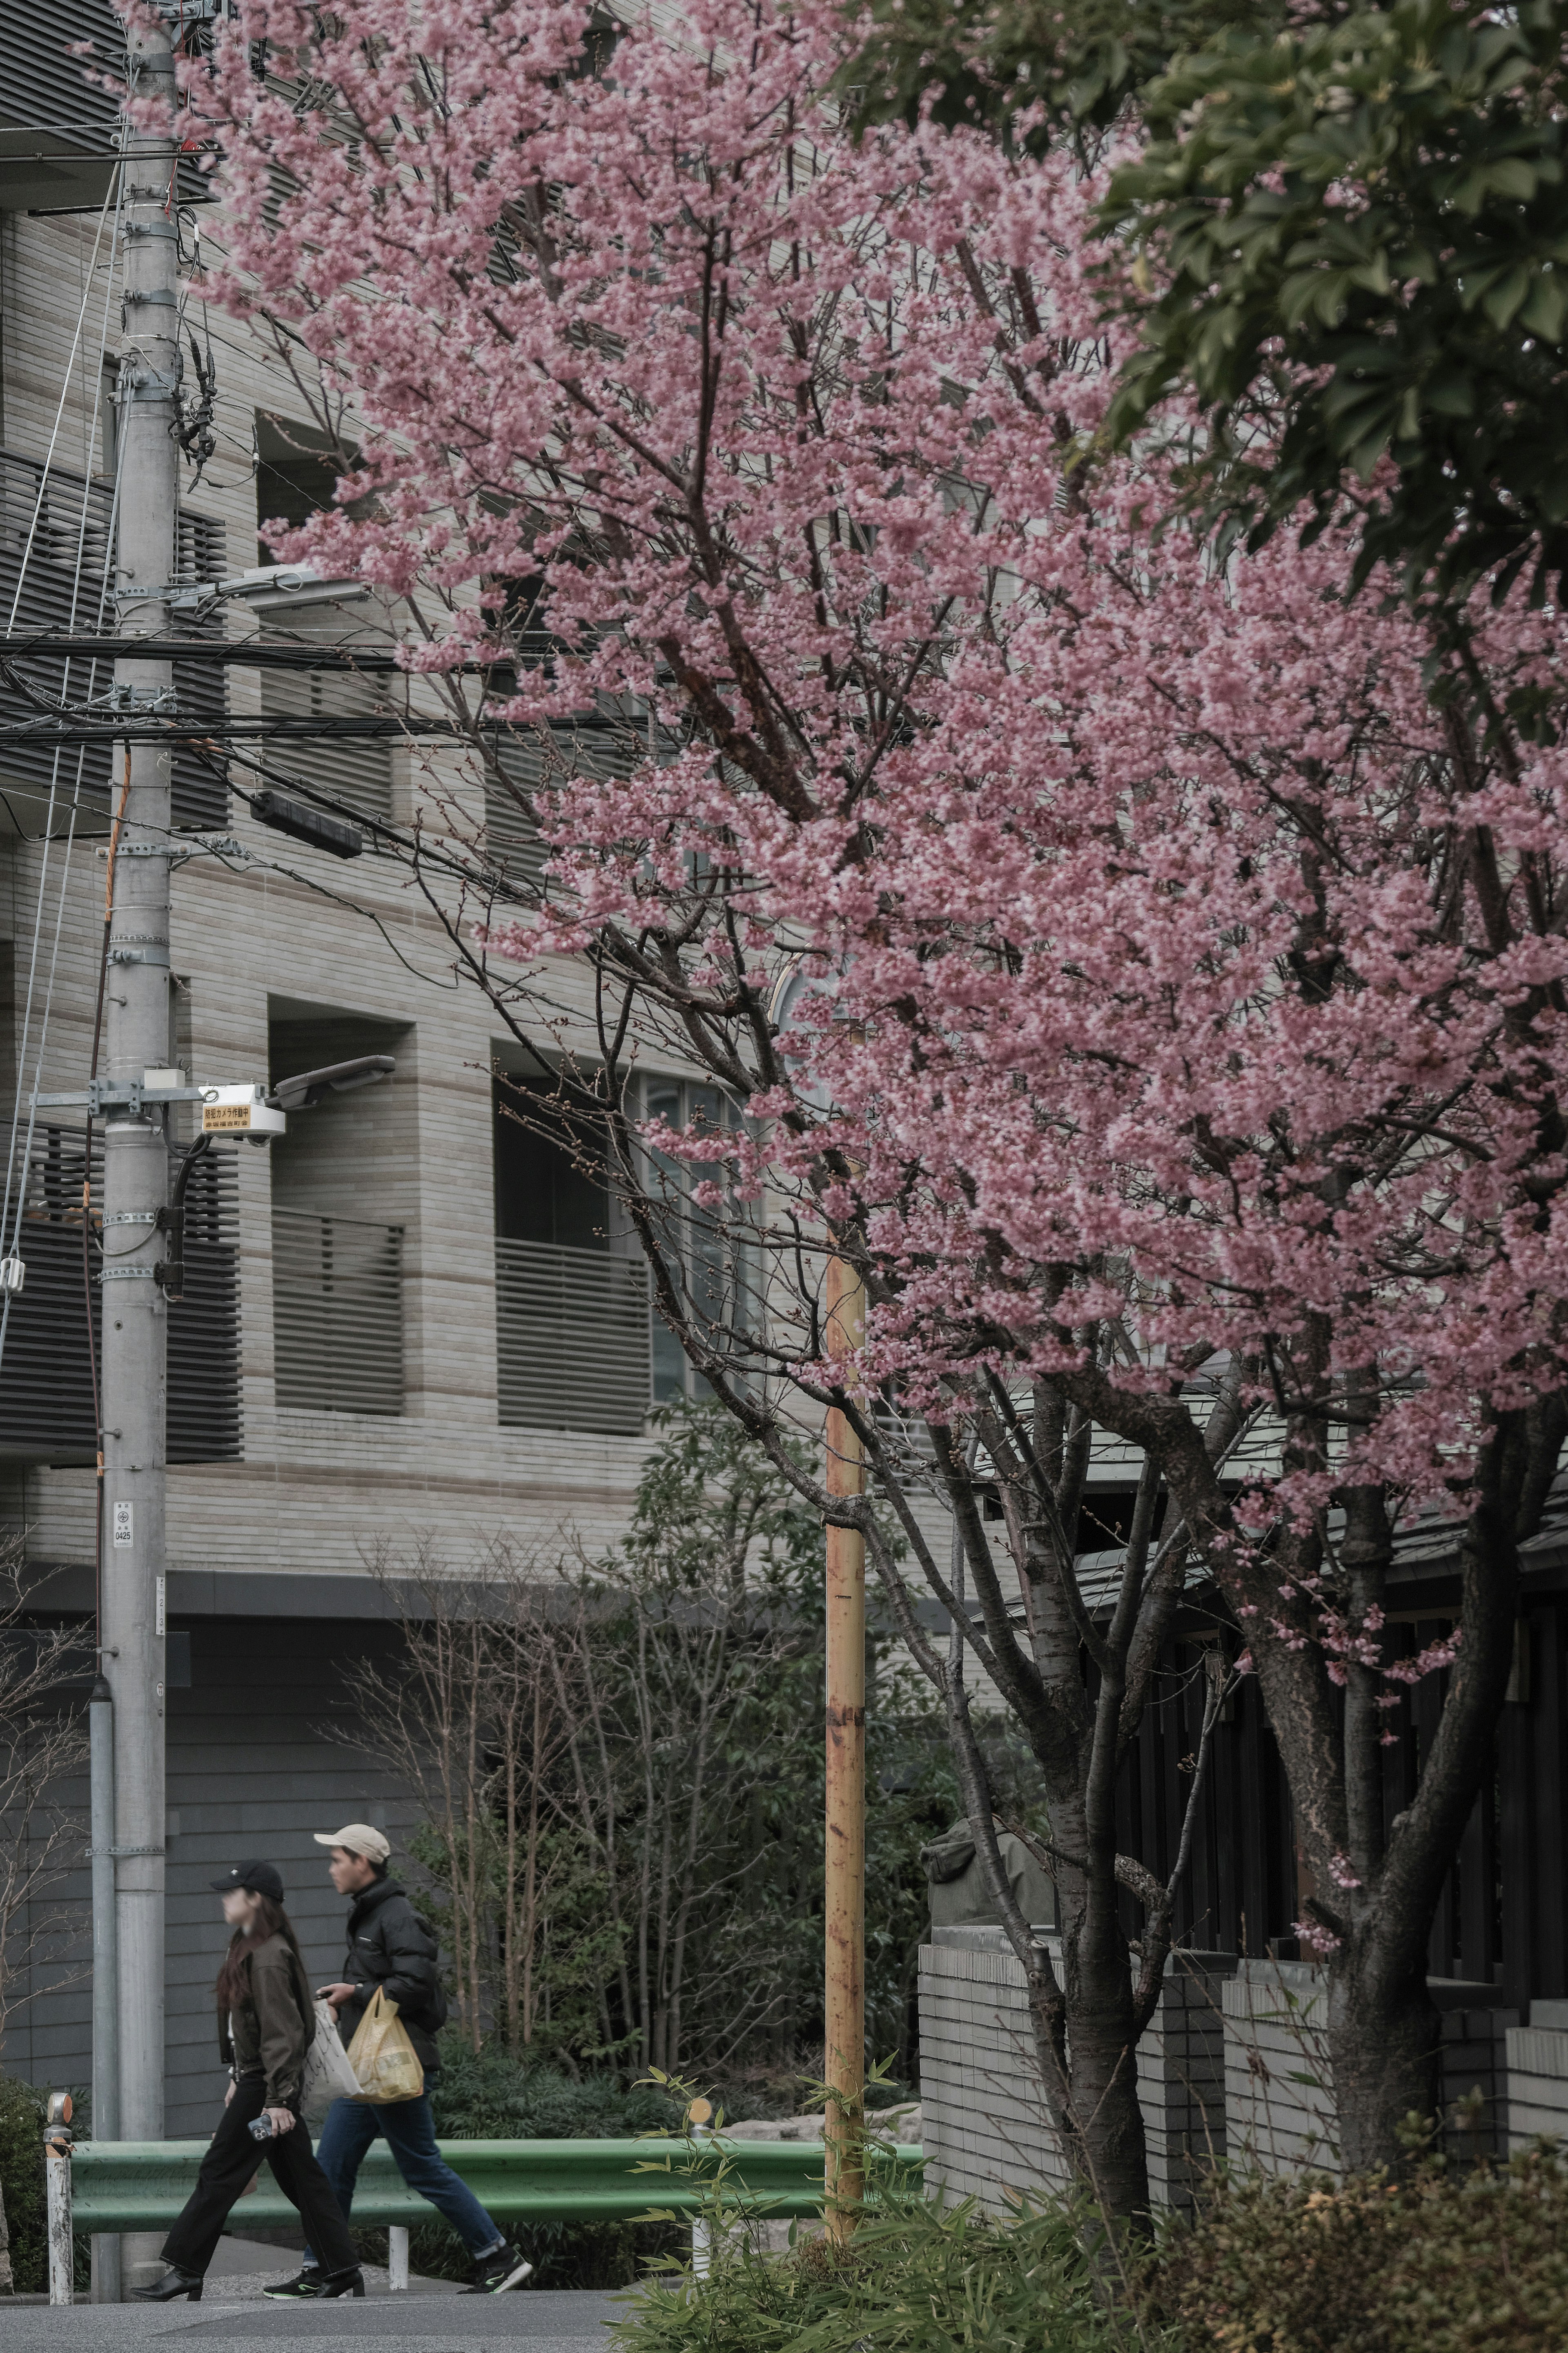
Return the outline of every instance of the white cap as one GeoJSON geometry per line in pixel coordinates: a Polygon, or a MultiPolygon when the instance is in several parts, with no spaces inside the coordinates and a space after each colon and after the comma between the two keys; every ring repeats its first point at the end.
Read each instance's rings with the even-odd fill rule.
{"type": "Polygon", "coordinates": [[[351,1823],[337,1832],[313,1834],[316,1842],[331,1848],[340,1848],[360,1854],[374,1864],[384,1864],[390,1856],[390,1843],[384,1834],[371,1826],[362,1823],[351,1823]]]}

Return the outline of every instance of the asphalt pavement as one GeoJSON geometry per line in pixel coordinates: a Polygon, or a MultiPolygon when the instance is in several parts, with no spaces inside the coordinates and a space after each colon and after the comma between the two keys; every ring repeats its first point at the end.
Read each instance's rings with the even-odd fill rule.
{"type": "Polygon", "coordinates": [[[32,2304],[8,2308],[0,2301],[0,2336],[7,2353],[136,2353],[161,2345],[170,2353],[261,2353],[264,2348],[286,2348],[291,2353],[356,2353],[379,2345],[397,2353],[502,2353],[502,2348],[529,2347],[536,2353],[610,2353],[605,2327],[618,2310],[616,2297],[588,2292],[525,2290],[490,2297],[428,2295],[335,2301],[328,2305],[217,2302],[224,2284],[214,2280],[200,2304],[49,2306],[32,2304]]]}
{"type": "Polygon", "coordinates": [[[454,2283],[413,2276],[408,2292],[390,2296],[385,2270],[365,2265],[367,2296],[322,2304],[279,2304],[264,2300],[264,2284],[287,2278],[298,2268],[298,2255],[278,2247],[226,2235],[219,2244],[199,2304],[48,2306],[29,2298],[13,2305],[0,2297],[0,2345],[5,2353],[141,2353],[161,2344],[171,2353],[258,2353],[269,2347],[287,2353],[353,2353],[372,2344],[412,2353],[501,2353],[501,2348],[526,2347],[538,2353],[612,2353],[605,2327],[625,2307],[615,2295],[525,2288],[491,2297],[462,2295],[454,2283]]]}

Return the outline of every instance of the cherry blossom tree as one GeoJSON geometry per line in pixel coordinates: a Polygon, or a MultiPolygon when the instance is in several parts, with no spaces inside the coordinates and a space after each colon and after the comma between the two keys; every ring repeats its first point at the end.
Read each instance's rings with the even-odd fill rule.
{"type": "MultiPolygon", "coordinates": [[[[1095,183],[929,120],[848,137],[831,98],[847,35],[829,11],[707,5],[595,31],[579,5],[354,0],[328,20],[286,0],[251,0],[188,79],[224,148],[233,308],[271,336],[324,423],[356,419],[338,512],[286,544],[402,596],[423,641],[408,655],[475,740],[533,746],[524,811],[552,854],[542,885],[518,881],[453,825],[423,827],[406,853],[466,976],[487,993],[576,1119],[599,1123],[665,1317],[713,1388],[797,1482],[786,1425],[838,1404],[876,1469],[871,1499],[811,1494],[831,1519],[858,1527],[910,1649],[942,1692],[994,1900],[1027,1977],[1045,2095],[1067,2146],[1113,2212],[1136,2213],[1148,2195],[1131,2059],[1168,1956],[1174,1888],[1116,1849],[1114,1787],[1183,1597],[1203,1590],[1260,1681],[1291,1785],[1310,1939],[1329,1962],[1334,2072],[1347,2158],[1391,2158],[1399,2119],[1436,2106],[1436,2025],[1424,1978],[1428,1923],[1479,1785],[1509,1665],[1521,1541],[1537,1522],[1562,1442],[1560,756],[1477,735],[1416,621],[1390,600],[1344,603],[1352,548],[1336,529],[1216,570],[1170,515],[1188,417],[1118,459],[1100,430],[1121,349],[1088,263],[1095,183]],[[965,1682],[922,1628],[900,1537],[1040,1762],[1063,1921],[1059,1968],[1011,1901],[965,1682]],[[1455,1526],[1463,1603],[1451,1642],[1404,1657],[1387,1622],[1396,1538],[1434,1513],[1455,1526]],[[1097,1430],[1144,1463],[1121,1579],[1091,1615],[1073,1567],[1078,1504],[1097,1430]],[[1411,1678],[1447,1676],[1440,1729],[1397,1820],[1384,1818],[1382,1755],[1411,1678]],[[707,1113],[679,1132],[650,1124],[634,1066],[656,1046],[710,1082],[707,1113]],[[829,1358],[820,1276],[828,1252],[859,1271],[870,1303],[864,1348],[829,1358]],[[597,979],[597,1042],[562,1039],[549,957],[584,956],[597,979]],[[938,1557],[915,1505],[924,1482],[952,1512],[953,1558],[938,1557]],[[584,722],[641,756],[570,764],[584,722]],[[488,702],[462,663],[509,656],[488,702]],[[782,959],[815,981],[780,1017],[782,959]],[[1118,1903],[1142,1907],[1132,1974],[1118,1903]],[[1001,1500],[1005,1544],[988,1539],[981,1491],[1001,1500]]],[[[1561,700],[1551,629],[1507,598],[1472,634],[1499,702],[1561,700]]]]}

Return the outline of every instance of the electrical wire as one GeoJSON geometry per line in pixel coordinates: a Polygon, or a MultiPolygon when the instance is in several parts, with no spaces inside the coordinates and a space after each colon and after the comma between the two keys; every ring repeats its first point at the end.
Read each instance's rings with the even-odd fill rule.
{"type": "MultiPolygon", "coordinates": [[[[37,1112],[36,1097],[42,1077],[86,755],[85,744],[79,749],[38,1039],[33,1087],[29,1092],[26,1129],[17,1170],[17,1132],[21,1123],[21,1098],[26,1081],[39,945],[58,791],[61,747],[57,747],[51,771],[17,1069],[17,1086],[8,1140],[4,1193],[0,1199],[0,1256],[19,1257],[37,1112]],[[10,1219],[14,1178],[16,1182],[16,1216],[10,1219]]],[[[110,191],[115,195],[115,219],[99,337],[100,364],[97,373],[89,433],[88,470],[100,438],[104,370],[121,206],[118,166],[110,191]]],[[[90,501],[83,496],[73,569],[70,625],[74,630],[80,591],[90,501]]],[[[3,1365],[13,1294],[8,1288],[0,1298],[0,1361],[3,1365]]],[[[119,445],[109,522],[109,540],[112,546],[120,493],[119,445]]],[[[109,586],[107,572],[99,588],[98,628],[103,628],[109,586]]],[[[85,301],[67,371],[68,390],[85,312],[85,301]]],[[[88,281],[89,291],[102,228],[101,216],[88,281]]],[[[20,578],[11,617],[14,629],[22,583],[20,578]]],[[[89,672],[89,694],[99,664],[95,656],[89,672]]],[[[46,466],[33,530],[41,508],[46,466]]],[[[61,686],[68,685],[70,663],[68,659],[61,686]]]]}
{"type": "MultiPolygon", "coordinates": [[[[121,200],[121,174],[116,164],[100,216],[88,276],[66,365],[64,381],[44,461],[5,634],[13,635],[42,511],[65,411],[97,266],[98,250],[112,201],[114,208],[115,231],[110,248],[110,280],[112,285],[114,244],[117,238],[121,200]]],[[[101,347],[107,353],[106,335],[101,347]]]]}

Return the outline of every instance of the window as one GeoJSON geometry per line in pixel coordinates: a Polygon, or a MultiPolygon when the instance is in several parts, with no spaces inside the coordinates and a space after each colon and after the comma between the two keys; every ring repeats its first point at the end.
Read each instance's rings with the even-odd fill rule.
{"type": "Polygon", "coordinates": [[[573,1119],[550,1081],[497,1080],[494,1119],[498,1379],[498,1418],[501,1424],[631,1435],[644,1427],[650,1398],[650,1329],[647,1268],[617,1220],[599,1145],[587,1123],[573,1119]]]}
{"type": "MultiPolygon", "coordinates": [[[[698,1331],[724,1351],[731,1326],[746,1327],[752,1322],[753,1293],[750,1251],[737,1240],[727,1220],[696,1207],[690,1197],[697,1185],[723,1176],[724,1164],[695,1162],[654,1154],[650,1158],[656,1190],[662,1188],[665,1198],[664,1242],[683,1293],[683,1304],[698,1331]]],[[[644,1081],[645,1115],[678,1130],[707,1127],[718,1134],[739,1127],[738,1114],[718,1089],[689,1081],[656,1078],[644,1081]]],[[[691,1366],[679,1339],[656,1312],[653,1325],[653,1397],[656,1406],[704,1392],[708,1384],[691,1366]]]]}

